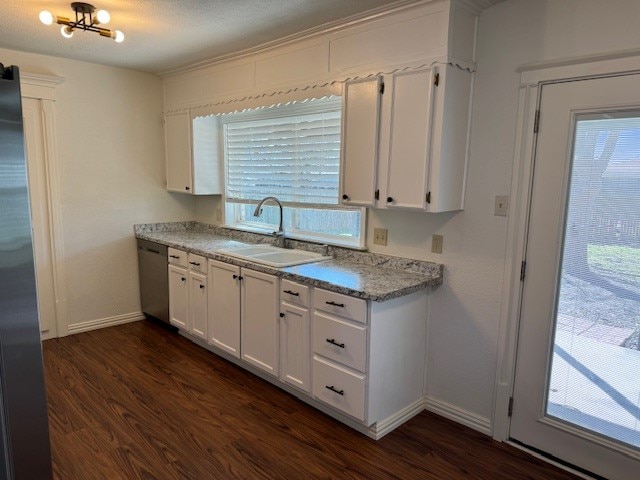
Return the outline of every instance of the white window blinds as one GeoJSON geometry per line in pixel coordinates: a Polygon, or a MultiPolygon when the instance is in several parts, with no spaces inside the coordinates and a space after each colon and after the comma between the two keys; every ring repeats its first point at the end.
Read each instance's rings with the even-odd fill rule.
{"type": "Polygon", "coordinates": [[[224,130],[224,150],[226,170],[226,201],[233,202],[259,201],[266,196],[275,196],[289,205],[338,205],[340,150],[341,108],[340,97],[333,96],[300,103],[223,116],[224,130]]]}

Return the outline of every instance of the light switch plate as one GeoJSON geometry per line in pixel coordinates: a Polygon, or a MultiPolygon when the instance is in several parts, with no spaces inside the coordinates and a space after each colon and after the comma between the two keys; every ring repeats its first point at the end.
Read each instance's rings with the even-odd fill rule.
{"type": "Polygon", "coordinates": [[[381,245],[386,246],[387,244],[387,233],[388,233],[387,229],[379,228],[374,228],[374,236],[373,243],[377,245],[381,245]]]}
{"type": "Polygon", "coordinates": [[[507,216],[508,214],[509,203],[509,199],[508,195],[498,195],[495,197],[494,216],[507,216]]]}
{"type": "Polygon", "coordinates": [[[432,244],[431,251],[432,253],[441,254],[443,249],[443,236],[441,235],[433,235],[432,238],[432,244]]]}

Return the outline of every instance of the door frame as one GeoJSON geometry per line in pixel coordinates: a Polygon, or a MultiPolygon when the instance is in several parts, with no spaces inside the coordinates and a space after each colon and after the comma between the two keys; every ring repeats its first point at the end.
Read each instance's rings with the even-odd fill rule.
{"type": "Polygon", "coordinates": [[[50,236],[50,245],[52,257],[53,280],[55,303],[55,331],[45,338],[61,337],[68,335],[68,322],[66,304],[67,293],[64,266],[64,257],[58,162],[54,108],[56,91],[56,87],[65,81],[61,76],[34,74],[21,71],[21,97],[41,100],[42,109],[43,153],[46,165],[45,180],[47,185],[48,217],[50,236]]]}
{"type": "Polygon", "coordinates": [[[498,355],[492,416],[492,435],[495,440],[508,442],[510,438],[510,400],[513,394],[521,302],[523,287],[521,276],[522,263],[526,256],[526,246],[537,136],[534,131],[540,100],[542,85],[630,74],[640,74],[640,51],[636,50],[525,65],[518,68],[517,72],[521,74],[516,129],[516,137],[511,185],[511,204],[507,230],[507,236],[498,339],[498,355]]]}

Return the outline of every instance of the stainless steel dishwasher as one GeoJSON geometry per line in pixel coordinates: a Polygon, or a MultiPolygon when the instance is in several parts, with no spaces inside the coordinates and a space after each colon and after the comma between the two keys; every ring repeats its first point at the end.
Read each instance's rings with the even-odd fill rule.
{"type": "Polygon", "coordinates": [[[148,317],[152,317],[168,324],[169,324],[169,304],[167,247],[157,243],[141,239],[137,239],[141,306],[142,312],[148,317]]]}

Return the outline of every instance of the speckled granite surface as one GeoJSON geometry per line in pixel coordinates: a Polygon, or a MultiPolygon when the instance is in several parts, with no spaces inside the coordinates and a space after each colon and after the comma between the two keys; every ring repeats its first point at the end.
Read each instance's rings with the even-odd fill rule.
{"type": "MultiPolygon", "coordinates": [[[[271,274],[302,283],[353,296],[380,302],[412,293],[427,287],[441,284],[443,279],[443,265],[437,263],[387,256],[337,247],[330,247],[330,254],[335,258],[326,261],[278,269],[227,256],[217,253],[220,249],[237,247],[257,243],[273,243],[273,239],[267,236],[189,221],[154,224],[134,225],[135,237],[152,241],[236,265],[271,274]]],[[[287,246],[311,251],[322,252],[322,245],[287,239],[287,246]]]]}

